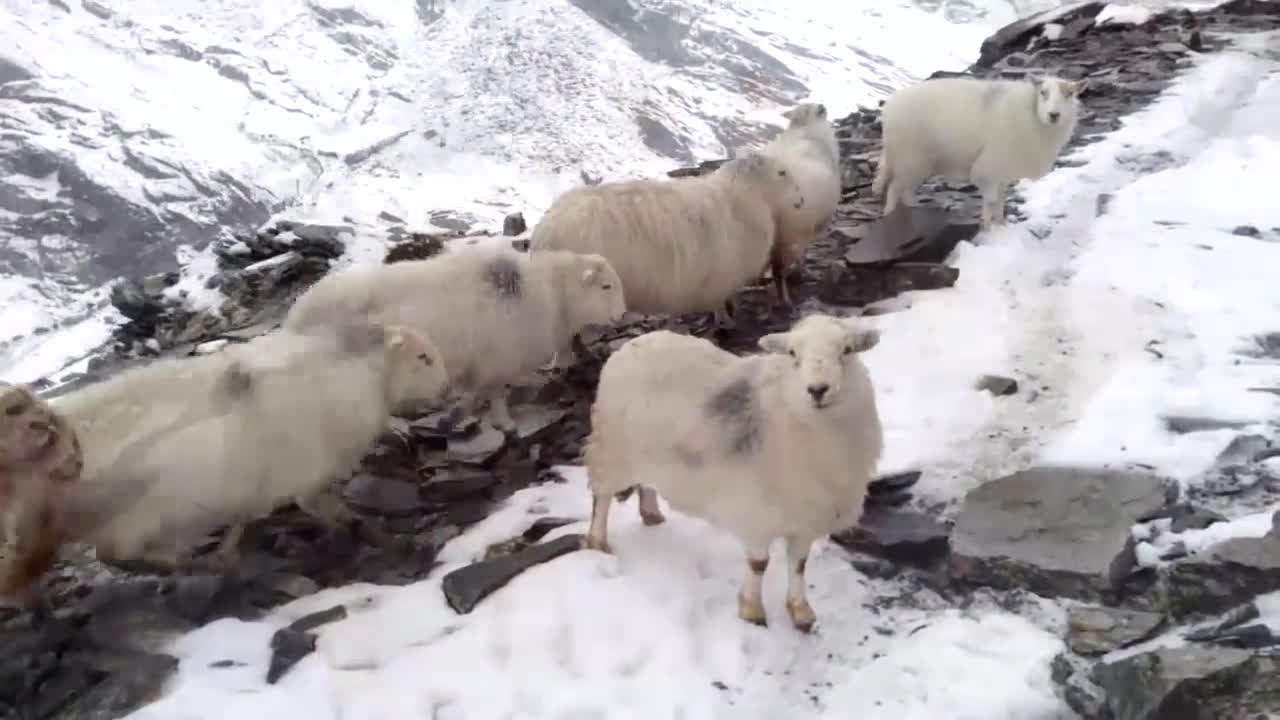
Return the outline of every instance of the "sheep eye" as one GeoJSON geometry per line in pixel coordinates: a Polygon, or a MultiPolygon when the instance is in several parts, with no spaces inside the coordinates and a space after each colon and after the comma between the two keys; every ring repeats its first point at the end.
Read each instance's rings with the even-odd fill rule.
{"type": "Polygon", "coordinates": [[[601,284],[601,289],[606,291],[612,289],[612,284],[605,283],[607,284],[601,284]]]}
{"type": "Polygon", "coordinates": [[[843,349],[843,355],[847,356],[853,354],[854,350],[853,345],[845,345],[843,349]]]}
{"type": "Polygon", "coordinates": [[[25,404],[20,403],[9,406],[5,411],[6,416],[12,417],[20,415],[25,410],[25,404]]]}
{"type": "Polygon", "coordinates": [[[418,359],[428,366],[432,366],[433,362],[432,358],[428,355],[424,353],[419,355],[418,359]]]}
{"type": "Polygon", "coordinates": [[[797,357],[796,353],[793,349],[789,349],[788,351],[788,355],[793,358],[793,359],[797,357]]]}
{"type": "Polygon", "coordinates": [[[777,174],[778,174],[779,177],[786,177],[788,171],[784,170],[779,170],[777,174]]]}

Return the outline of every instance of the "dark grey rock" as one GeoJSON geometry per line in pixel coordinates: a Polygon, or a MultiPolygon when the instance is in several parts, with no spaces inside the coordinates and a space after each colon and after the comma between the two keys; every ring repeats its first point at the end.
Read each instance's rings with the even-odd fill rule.
{"type": "Polygon", "coordinates": [[[276,631],[271,640],[270,646],[272,653],[267,674],[265,679],[268,684],[274,684],[295,665],[308,655],[314,652],[317,636],[311,633],[299,631],[286,626],[276,631]]]}
{"type": "Polygon", "coordinates": [[[101,19],[109,19],[115,14],[110,9],[99,3],[92,0],[81,0],[82,7],[89,13],[101,19]]]}
{"type": "Polygon", "coordinates": [[[353,505],[366,511],[385,516],[394,516],[414,514],[421,511],[424,506],[418,485],[407,480],[397,477],[376,476],[370,473],[362,472],[354,476],[347,484],[344,491],[345,498],[353,505]]]}
{"type": "Polygon", "coordinates": [[[1045,24],[1052,22],[1066,26],[1082,18],[1094,19],[1107,3],[1095,0],[1071,3],[1064,6],[1033,14],[1005,26],[982,42],[976,67],[991,67],[996,61],[1012,52],[1023,49],[1031,38],[1041,32],[1045,24]]]}
{"type": "Polygon", "coordinates": [[[832,540],[849,549],[896,562],[928,568],[936,566],[945,558],[948,551],[949,529],[945,524],[926,514],[910,511],[882,509],[873,507],[864,512],[859,525],[832,535],[832,540]]]}
{"type": "Polygon", "coordinates": [[[1241,225],[1236,227],[1232,230],[1232,234],[1239,236],[1258,238],[1262,235],[1261,231],[1256,227],[1249,225],[1241,225]]]}
{"type": "Polygon", "coordinates": [[[467,614],[489,595],[502,587],[527,569],[585,547],[585,535],[571,534],[543,543],[532,545],[514,554],[496,557],[459,568],[447,574],[442,580],[442,589],[449,606],[458,614],[467,614]]]}
{"type": "Polygon", "coordinates": [[[349,615],[344,605],[337,605],[327,609],[313,612],[294,621],[287,627],[292,631],[304,633],[321,626],[346,619],[349,615]]]}
{"type": "Polygon", "coordinates": [[[1164,625],[1165,617],[1159,614],[1119,608],[1096,606],[1074,606],[1068,610],[1068,627],[1066,641],[1072,651],[1082,655],[1101,655],[1116,649],[1139,643],[1153,636],[1164,625]]]}
{"type": "Polygon", "coordinates": [[[1091,661],[1063,651],[1055,656],[1050,665],[1052,681],[1060,686],[1062,699],[1072,710],[1085,719],[1109,720],[1110,714],[1106,707],[1105,692],[1090,678],[1091,661]]]}
{"type": "Polygon", "coordinates": [[[996,396],[1007,396],[1017,393],[1019,386],[1015,379],[1002,376],[992,375],[983,375],[975,384],[976,390],[984,390],[996,396]]]}
{"type": "Polygon", "coordinates": [[[914,206],[900,205],[893,213],[865,223],[849,226],[834,224],[831,231],[835,236],[853,243],[845,255],[846,262],[852,264],[882,263],[887,261],[933,263],[943,263],[960,242],[972,240],[978,233],[979,225],[944,208],[924,205],[914,206]]]}
{"type": "Polygon", "coordinates": [[[1197,613],[1219,612],[1249,600],[1257,595],[1280,589],[1280,535],[1273,530],[1260,538],[1232,537],[1197,554],[1180,560],[1164,568],[1161,578],[1163,601],[1169,613],[1176,617],[1197,613]]]}
{"type": "Polygon", "coordinates": [[[862,306],[899,295],[909,291],[931,290],[952,287],[959,277],[959,269],[950,266],[934,263],[900,262],[882,268],[858,265],[833,265],[828,268],[826,276],[818,287],[817,296],[822,302],[840,306],[862,306]]]}
{"type": "Polygon", "coordinates": [[[503,235],[508,236],[517,236],[523,234],[528,228],[522,213],[516,212],[508,215],[504,218],[503,227],[503,235]]]}
{"type": "Polygon", "coordinates": [[[1023,588],[1039,594],[1093,600],[1116,590],[1134,567],[1130,529],[1136,521],[1161,509],[1169,502],[1173,488],[1159,477],[1140,473],[1078,468],[1034,468],[989,482],[966,494],[951,534],[951,575],[962,583],[1008,589],[1023,588]]]}
{"type": "Polygon", "coordinates": [[[1254,623],[1224,630],[1212,636],[1205,639],[1205,641],[1217,645],[1246,649],[1252,649],[1263,648],[1280,645],[1280,639],[1273,633],[1268,625],[1263,623],[1254,623]]]}
{"type": "Polygon", "coordinates": [[[506,437],[503,432],[487,424],[482,424],[477,432],[470,436],[463,438],[450,438],[448,444],[448,456],[450,460],[465,463],[483,465],[493,460],[506,444],[506,437]]]}
{"type": "Polygon", "coordinates": [[[1220,718],[1226,716],[1211,714],[1211,705],[1215,699],[1241,695],[1259,669],[1258,661],[1247,651],[1230,648],[1188,646],[1174,649],[1166,648],[1144,653],[1112,663],[1100,663],[1093,669],[1093,678],[1107,693],[1107,706],[1117,720],[1159,720],[1176,718],[1201,719],[1220,718]]]}
{"type": "Polygon", "coordinates": [[[1260,617],[1259,608],[1252,602],[1248,602],[1225,611],[1217,618],[1196,629],[1183,633],[1186,639],[1199,642],[1208,641],[1222,634],[1243,624],[1260,617]]]}
{"type": "Polygon", "coordinates": [[[1162,418],[1167,429],[1171,432],[1181,434],[1228,429],[1238,430],[1250,425],[1253,421],[1239,421],[1214,418],[1183,416],[1166,416],[1162,418]]]}

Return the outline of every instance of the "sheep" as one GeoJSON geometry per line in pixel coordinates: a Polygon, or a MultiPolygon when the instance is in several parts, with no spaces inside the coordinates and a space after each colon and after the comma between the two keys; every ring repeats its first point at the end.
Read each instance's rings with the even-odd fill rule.
{"type": "Polygon", "coordinates": [[[873,194],[884,197],[884,215],[891,213],[900,203],[908,205],[916,185],[935,174],[949,180],[971,180],[982,190],[981,228],[986,229],[1005,224],[1006,196],[1009,186],[1019,180],[1040,178],[1051,170],[1059,154],[1075,130],[1083,81],[1070,81],[1056,77],[1022,80],[991,80],[957,77],[926,80],[898,90],[885,101],[881,113],[883,143],[878,170],[872,185],[873,194]]]}
{"type": "Polygon", "coordinates": [[[506,399],[506,386],[529,376],[556,356],[571,357],[572,338],[588,325],[617,323],[625,312],[623,285],[611,264],[600,255],[565,252],[524,253],[505,248],[485,248],[447,253],[428,259],[352,268],[324,277],[299,297],[284,320],[284,327],[295,330],[319,327],[354,316],[401,324],[429,335],[441,350],[452,390],[463,395],[473,411],[488,403],[487,417],[494,426],[505,431],[515,428],[506,399]]]}
{"type": "Polygon", "coordinates": [[[50,528],[56,524],[55,513],[67,486],[79,479],[83,465],[83,456],[77,435],[64,416],[53,409],[27,386],[0,384],[0,560],[0,596],[27,602],[30,583],[54,563],[57,548],[44,541],[50,528]]]}
{"type": "Polygon", "coordinates": [[[730,160],[708,175],[675,180],[640,179],[575,188],[559,196],[533,229],[529,243],[530,253],[558,250],[598,253],[608,259],[622,280],[628,310],[645,314],[713,312],[720,324],[727,324],[732,313],[732,295],[759,275],[769,262],[783,215],[805,207],[805,195],[790,172],[775,159],[753,152],[730,160]]]}
{"type": "Polygon", "coordinates": [[[660,330],[631,339],[608,358],[602,369],[591,416],[592,428],[584,453],[593,501],[587,547],[611,553],[606,529],[610,504],[616,494],[638,486],[640,517],[647,526],[665,522],[657,500],[659,492],[675,510],[703,518],[735,534],[745,547],[749,568],[739,595],[739,617],[754,624],[766,624],[760,589],[773,538],[784,537],[790,572],[786,606],[794,627],[808,632],[817,619],[806,597],[803,574],[812,542],[828,533],[857,524],[869,482],[883,449],[883,435],[870,375],[858,355],[879,343],[878,331],[856,328],[830,315],[809,315],[787,331],[765,335],[757,343],[764,353],[738,357],[702,339],[660,330]]]}
{"type": "MultiPolygon", "coordinates": [[[[447,367],[433,341],[410,329],[356,321],[335,327],[336,332],[282,333],[267,344],[291,346],[287,362],[258,361],[249,353],[233,353],[220,372],[223,400],[211,406],[216,412],[191,415],[132,453],[118,451],[120,432],[86,432],[81,437],[91,469],[78,496],[80,521],[73,523],[68,533],[95,546],[101,559],[121,566],[135,561],[169,570],[177,566],[180,542],[226,521],[231,524],[217,553],[229,568],[238,562],[237,548],[246,519],[291,500],[312,515],[334,526],[350,519],[350,514],[331,487],[331,481],[347,477],[381,434],[394,407],[401,403],[436,401],[447,384],[447,367]],[[140,496],[128,508],[104,518],[91,510],[98,497],[130,492],[140,496]],[[94,458],[99,433],[105,453],[94,458]],[[95,458],[111,464],[93,466],[95,458]]],[[[144,395],[148,386],[139,382],[133,391],[144,395]]],[[[162,377],[155,385],[174,393],[162,377]]]]}
{"type": "Polygon", "coordinates": [[[828,226],[834,215],[841,196],[842,182],[839,147],[834,127],[828,118],[827,110],[822,103],[803,103],[783,113],[789,124],[783,132],[763,147],[759,152],[776,159],[789,170],[801,189],[805,202],[803,208],[785,211],[782,215],[777,239],[770,257],[770,266],[778,301],[784,305],[792,304],[785,273],[799,261],[820,232],[828,226]]]}

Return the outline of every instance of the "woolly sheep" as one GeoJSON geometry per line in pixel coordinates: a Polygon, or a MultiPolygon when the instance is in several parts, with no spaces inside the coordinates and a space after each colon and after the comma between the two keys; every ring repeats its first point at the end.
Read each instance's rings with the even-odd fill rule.
{"type": "Polygon", "coordinates": [[[787,271],[802,258],[807,249],[833,218],[842,190],[839,146],[825,107],[822,103],[803,103],[783,113],[789,124],[783,132],[763,147],[760,152],[777,160],[790,171],[798,184],[805,200],[803,208],[793,209],[785,208],[770,262],[771,272],[778,300],[788,306],[791,302],[786,276],[787,271]]]}
{"type": "Polygon", "coordinates": [[[44,541],[57,521],[55,514],[67,486],[79,479],[83,463],[83,457],[76,433],[64,417],[54,410],[27,386],[0,384],[0,563],[0,596],[25,602],[30,583],[51,566],[56,558],[57,548],[44,541]]]}
{"type": "Polygon", "coordinates": [[[515,426],[506,399],[506,384],[519,382],[557,355],[570,356],[573,337],[588,325],[616,323],[626,311],[622,284],[610,263],[598,255],[560,252],[528,254],[505,248],[455,251],[432,258],[348,269],[322,278],[296,301],[283,325],[298,331],[357,316],[400,324],[420,331],[432,338],[442,352],[453,390],[469,395],[473,410],[488,402],[488,416],[494,425],[505,430],[515,426]]]}
{"type": "Polygon", "coordinates": [[[915,187],[929,176],[938,175],[950,180],[969,180],[980,186],[983,195],[982,228],[1005,224],[1006,195],[1010,185],[1018,180],[1039,178],[1051,170],[1060,152],[1074,131],[1083,81],[1074,82],[1055,77],[1023,80],[987,80],[957,77],[926,80],[898,90],[885,101],[881,114],[883,142],[879,168],[872,187],[874,194],[884,196],[884,215],[890,214],[900,203],[909,205],[915,187]]]}
{"type": "Polygon", "coordinates": [[[758,341],[765,353],[739,358],[705,340],[666,331],[653,331],[627,342],[608,359],[601,370],[585,457],[593,498],[588,547],[610,553],[606,523],[613,495],[637,485],[639,489],[639,512],[646,526],[665,521],[657,500],[659,492],[674,509],[703,518],[734,533],[744,543],[749,569],[739,595],[739,617],[752,623],[766,624],[760,589],[773,538],[784,537],[789,570],[787,610],[795,627],[808,631],[816,620],[806,596],[803,574],[812,542],[828,533],[857,524],[869,481],[882,452],[883,436],[871,379],[858,354],[878,344],[878,332],[858,329],[829,315],[810,315],[787,332],[768,334],[758,341]]]}
{"type": "Polygon", "coordinates": [[[733,293],[758,276],[767,264],[784,214],[804,208],[806,198],[789,171],[774,159],[753,153],[728,161],[709,175],[676,180],[641,179],[574,188],[558,197],[532,231],[529,247],[532,254],[557,249],[597,253],[607,258],[623,281],[627,309],[641,314],[715,312],[718,321],[727,322],[733,293]]]}
{"type": "MultiPolygon", "coordinates": [[[[232,523],[219,551],[227,565],[234,565],[244,521],[291,500],[312,515],[334,525],[349,520],[349,513],[329,484],[350,474],[383,430],[393,408],[401,403],[437,401],[446,386],[447,370],[434,343],[421,334],[405,328],[352,321],[331,332],[285,333],[261,339],[278,354],[261,361],[246,352],[229,354],[218,377],[224,394],[208,413],[189,415],[147,444],[130,452],[118,450],[121,433],[104,428],[81,435],[92,474],[86,473],[83,492],[72,495],[86,518],[72,528],[72,534],[96,546],[100,558],[118,564],[136,561],[169,569],[177,565],[180,544],[225,522],[232,523]],[[128,508],[105,519],[83,509],[99,497],[122,493],[138,496],[128,508]],[[94,458],[100,436],[105,452],[94,458]]],[[[150,386],[176,392],[160,377],[150,386]]],[[[149,386],[138,382],[132,390],[145,397],[149,386]]]]}

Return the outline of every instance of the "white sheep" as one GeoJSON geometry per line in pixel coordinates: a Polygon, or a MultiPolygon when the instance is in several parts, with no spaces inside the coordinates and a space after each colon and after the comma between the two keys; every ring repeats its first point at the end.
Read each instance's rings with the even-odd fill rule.
{"type": "Polygon", "coordinates": [[[890,214],[900,203],[909,205],[916,186],[934,174],[953,181],[970,180],[980,187],[983,197],[981,224],[984,229],[1005,223],[1006,194],[1010,185],[1018,180],[1039,178],[1049,172],[1074,131],[1083,82],[1051,77],[1029,80],[988,80],[958,77],[927,80],[899,89],[886,100],[881,111],[883,143],[879,167],[872,186],[873,193],[884,196],[884,215],[890,214]]]}
{"type": "Polygon", "coordinates": [[[517,383],[557,356],[570,358],[572,338],[588,325],[617,323],[626,311],[622,283],[608,261],[598,255],[557,252],[527,254],[499,247],[452,252],[428,259],[352,268],[324,277],[298,299],[284,320],[284,327],[301,330],[359,317],[403,325],[426,333],[442,351],[452,389],[467,395],[474,410],[488,402],[488,417],[494,425],[506,431],[514,426],[506,398],[506,385],[517,383]]]}
{"type": "MultiPolygon", "coordinates": [[[[70,536],[96,546],[100,558],[119,564],[134,561],[170,568],[176,566],[181,545],[226,522],[231,524],[219,551],[232,566],[245,520],[291,500],[312,515],[334,525],[350,518],[330,483],[349,476],[383,430],[394,407],[407,403],[439,400],[447,384],[447,369],[436,346],[423,334],[404,328],[353,321],[330,332],[284,333],[260,339],[278,353],[258,358],[247,352],[230,353],[208,390],[222,389],[217,402],[200,401],[198,385],[186,395],[201,409],[179,417],[168,430],[144,423],[151,436],[142,441],[127,429],[98,428],[80,433],[87,462],[83,480],[69,496],[70,536]],[[105,517],[93,507],[104,498],[119,495],[135,498],[126,507],[105,517]]],[[[133,383],[131,390],[141,396],[183,392],[155,374],[133,383]]],[[[158,397],[162,409],[169,398],[158,397]]]]}
{"type": "Polygon", "coordinates": [[[80,479],[83,457],[76,433],[67,420],[27,386],[0,383],[0,597],[25,603],[29,598],[30,584],[52,566],[57,554],[56,544],[47,542],[58,522],[57,512],[68,486],[80,479]]]}
{"type": "Polygon", "coordinates": [[[776,159],[789,170],[801,189],[805,201],[803,207],[798,209],[784,208],[773,253],[770,257],[771,272],[778,299],[783,304],[791,304],[786,274],[800,259],[833,218],[841,196],[842,180],[839,145],[825,106],[820,103],[803,103],[782,114],[790,123],[784,131],[763,147],[760,152],[776,159]]]}
{"type": "Polygon", "coordinates": [[[729,322],[732,294],[760,275],[768,263],[783,215],[805,206],[805,197],[789,171],[774,159],[753,153],[730,160],[709,175],[675,180],[642,179],[579,187],[559,195],[532,231],[529,247],[532,253],[556,250],[597,253],[608,259],[622,280],[628,310],[645,314],[715,312],[718,322],[729,322]]]}
{"type": "Polygon", "coordinates": [[[766,623],[760,590],[773,538],[784,537],[790,575],[786,606],[794,626],[806,631],[816,620],[806,596],[803,573],[813,540],[858,523],[868,483],[882,452],[883,436],[870,375],[857,354],[876,346],[879,336],[875,330],[861,330],[829,315],[810,315],[785,332],[766,335],[758,341],[765,353],[741,358],[698,338],[665,331],[650,332],[625,343],[603,365],[592,413],[592,432],[584,452],[593,499],[588,547],[608,552],[607,517],[614,494],[638,485],[639,511],[646,526],[664,522],[657,498],[660,492],[674,509],[703,518],[734,533],[745,545],[749,569],[739,596],[739,617],[757,624],[766,623]]]}

